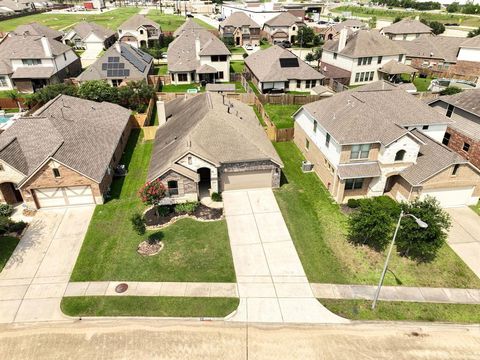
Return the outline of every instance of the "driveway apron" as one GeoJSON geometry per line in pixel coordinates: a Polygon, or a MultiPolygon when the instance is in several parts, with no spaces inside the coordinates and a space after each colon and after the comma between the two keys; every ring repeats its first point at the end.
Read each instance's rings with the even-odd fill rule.
{"type": "Polygon", "coordinates": [[[287,323],[336,323],[348,321],[330,312],[315,299],[290,235],[273,193],[271,189],[252,189],[254,190],[228,191],[223,193],[225,213],[237,279],[240,304],[236,313],[230,320],[235,321],[287,323]]]}
{"type": "Polygon", "coordinates": [[[69,319],[60,312],[60,302],[63,296],[94,210],[94,206],[78,206],[80,207],[58,208],[39,211],[25,233],[11,257],[0,274],[0,323],[64,320],[69,319]]]}

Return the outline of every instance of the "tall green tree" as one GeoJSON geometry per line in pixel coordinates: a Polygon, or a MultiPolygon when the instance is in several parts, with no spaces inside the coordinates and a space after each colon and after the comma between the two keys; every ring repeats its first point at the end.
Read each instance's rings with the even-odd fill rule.
{"type": "Polygon", "coordinates": [[[466,36],[470,38],[480,35],[480,27],[476,29],[474,29],[467,33],[469,34],[466,36]]]}
{"type": "Polygon", "coordinates": [[[307,26],[302,26],[298,31],[297,37],[296,40],[297,44],[303,47],[309,44],[313,43],[315,37],[315,33],[313,29],[312,28],[307,26]]]}
{"type": "Polygon", "coordinates": [[[78,89],[78,96],[82,98],[99,102],[105,101],[107,102],[118,103],[118,89],[109,85],[108,83],[102,80],[93,80],[91,81],[87,81],[81,84],[78,89]]]}

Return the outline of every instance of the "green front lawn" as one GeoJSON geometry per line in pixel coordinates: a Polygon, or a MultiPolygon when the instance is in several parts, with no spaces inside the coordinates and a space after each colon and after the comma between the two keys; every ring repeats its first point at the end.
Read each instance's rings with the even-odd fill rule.
{"type": "Polygon", "coordinates": [[[102,281],[113,280],[136,281],[221,282],[236,282],[226,224],[225,220],[212,222],[200,222],[190,219],[183,219],[162,230],[150,231],[142,237],[133,231],[130,219],[133,214],[143,212],[145,208],[138,196],[138,191],[145,182],[153,145],[152,141],[144,142],[139,130],[133,130],[121,163],[127,165],[128,174],[125,178],[116,180],[112,184],[111,199],[103,205],[97,205],[71,277],[71,281],[102,281]],[[164,249],[157,255],[149,257],[141,257],[136,251],[138,244],[152,234],[161,238],[165,245],[164,249]]]}
{"type": "Polygon", "coordinates": [[[244,61],[231,61],[230,64],[230,71],[236,73],[243,73],[243,72],[245,65],[244,61]]]}
{"type": "Polygon", "coordinates": [[[0,239],[0,272],[1,272],[14,251],[19,241],[19,238],[8,236],[1,236],[0,239]]]}
{"type": "MultiPolygon", "coordinates": [[[[178,85],[171,84],[167,85],[163,85],[160,89],[160,92],[169,92],[186,93],[188,89],[198,89],[200,86],[200,84],[182,84],[178,85]]],[[[205,91],[205,90],[202,86],[199,91],[201,92],[205,91]]]]}
{"type": "Polygon", "coordinates": [[[211,298],[189,297],[147,297],[125,296],[111,296],[97,297],[93,296],[91,297],[66,297],[62,299],[61,308],[66,315],[73,316],[127,316],[158,317],[225,317],[234,311],[238,306],[239,302],[239,298],[211,298]]]}
{"type": "Polygon", "coordinates": [[[278,129],[291,128],[294,126],[294,122],[292,116],[302,105],[284,105],[268,104],[264,104],[264,108],[271,120],[275,125],[278,129]]]}
{"type": "Polygon", "coordinates": [[[406,321],[437,321],[461,323],[480,323],[480,305],[429,303],[401,302],[395,302],[379,301],[375,310],[371,311],[371,306],[372,302],[367,300],[347,300],[325,299],[318,299],[329,310],[342,317],[354,320],[382,320],[397,321],[401,320],[406,321]]]}
{"type": "Polygon", "coordinates": [[[89,22],[93,22],[116,31],[119,25],[120,25],[129,18],[140,11],[140,8],[132,7],[125,7],[100,14],[78,14],[74,13],[68,14],[57,14],[47,13],[30,15],[2,21],[0,27],[2,31],[13,31],[17,26],[33,22],[37,22],[41,24],[57,30],[63,29],[74,26],[75,24],[84,20],[89,22]]]}
{"type": "MultiPolygon", "coordinates": [[[[315,173],[302,173],[300,165],[304,158],[293,142],[273,143],[285,165],[284,172],[286,182],[275,194],[308,278],[310,282],[376,285],[378,281],[385,259],[385,254],[376,252],[366,247],[354,246],[346,240],[347,219],[315,173]]],[[[480,280],[474,274],[453,251],[449,246],[445,245],[439,252],[436,261],[426,264],[420,264],[393,253],[385,281],[385,285],[474,288],[480,287],[480,280]]]]}
{"type": "Polygon", "coordinates": [[[168,68],[167,64],[161,64],[159,65],[155,65],[154,70],[156,75],[166,75],[168,71],[167,72],[168,68]]]}

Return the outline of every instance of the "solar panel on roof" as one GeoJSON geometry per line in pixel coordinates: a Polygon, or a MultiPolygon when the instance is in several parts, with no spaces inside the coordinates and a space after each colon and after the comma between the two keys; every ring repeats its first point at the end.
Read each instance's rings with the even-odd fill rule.
{"type": "Polygon", "coordinates": [[[279,59],[280,63],[280,66],[283,68],[295,67],[299,67],[298,59],[296,58],[283,58],[279,59]]]}
{"type": "Polygon", "coordinates": [[[142,62],[132,53],[124,47],[123,46],[121,52],[125,59],[126,59],[141,72],[142,72],[142,74],[146,67],[146,65],[142,62]]]}

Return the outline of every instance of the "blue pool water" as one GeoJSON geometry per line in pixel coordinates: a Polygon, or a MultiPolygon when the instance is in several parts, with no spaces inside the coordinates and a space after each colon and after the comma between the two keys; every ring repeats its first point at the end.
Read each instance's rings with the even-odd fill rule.
{"type": "Polygon", "coordinates": [[[5,123],[13,117],[13,114],[6,114],[4,115],[0,115],[0,123],[5,123]]]}

